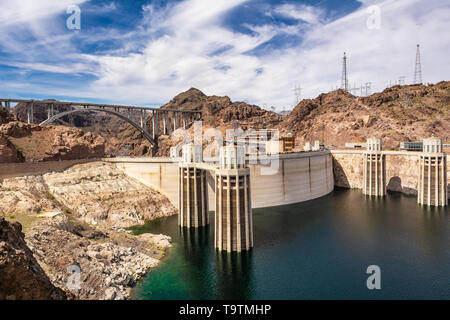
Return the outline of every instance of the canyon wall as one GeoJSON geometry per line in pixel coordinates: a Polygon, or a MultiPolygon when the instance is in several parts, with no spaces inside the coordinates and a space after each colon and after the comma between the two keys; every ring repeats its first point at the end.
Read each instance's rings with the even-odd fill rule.
{"type": "MultiPolygon", "coordinates": [[[[417,195],[418,174],[419,170],[418,163],[418,157],[419,153],[415,152],[405,152],[385,151],[386,159],[386,178],[387,190],[413,195],[417,195]]],[[[333,167],[335,183],[336,186],[346,188],[355,188],[362,189],[363,179],[363,155],[365,151],[361,150],[332,150],[333,160],[333,167]]],[[[450,185],[450,174],[448,171],[450,167],[450,158],[447,156],[447,185],[450,185]]]]}

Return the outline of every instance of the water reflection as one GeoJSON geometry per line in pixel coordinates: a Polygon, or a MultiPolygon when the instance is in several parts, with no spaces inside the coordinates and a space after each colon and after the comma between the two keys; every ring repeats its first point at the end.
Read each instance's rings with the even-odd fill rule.
{"type": "Polygon", "coordinates": [[[233,299],[246,300],[251,299],[254,286],[252,276],[253,265],[252,250],[251,251],[238,253],[217,252],[215,261],[216,265],[217,284],[220,294],[219,299],[233,299]]]}

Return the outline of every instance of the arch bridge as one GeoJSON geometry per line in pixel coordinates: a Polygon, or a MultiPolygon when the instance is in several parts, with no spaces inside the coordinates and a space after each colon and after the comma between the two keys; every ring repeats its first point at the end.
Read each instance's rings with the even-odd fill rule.
{"type": "Polygon", "coordinates": [[[48,125],[65,116],[69,116],[76,113],[95,111],[96,112],[103,112],[114,115],[130,124],[143,135],[143,137],[149,141],[155,150],[157,147],[157,138],[161,135],[168,135],[180,127],[185,128],[189,127],[194,121],[201,119],[201,111],[192,111],[135,106],[100,104],[84,102],[72,102],[52,100],[36,100],[10,99],[0,98],[0,106],[5,107],[9,112],[11,109],[11,103],[22,103],[26,105],[27,123],[35,123],[34,118],[34,107],[37,105],[44,106],[47,110],[47,119],[39,124],[42,125],[48,125]],[[151,133],[146,122],[148,114],[151,114],[151,133]],[[55,109],[55,106],[66,106],[68,110],[62,111],[55,109]]]}

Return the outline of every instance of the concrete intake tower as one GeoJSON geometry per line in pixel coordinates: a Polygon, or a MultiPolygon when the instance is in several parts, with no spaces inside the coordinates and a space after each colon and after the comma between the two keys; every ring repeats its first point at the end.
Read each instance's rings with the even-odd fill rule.
{"type": "Polygon", "coordinates": [[[239,252],[249,250],[253,247],[253,230],[252,211],[250,187],[250,170],[245,164],[245,151],[243,147],[239,146],[228,146],[220,148],[220,167],[215,170],[215,198],[216,210],[215,215],[216,219],[215,224],[215,248],[221,251],[226,251],[230,252],[235,251],[239,252]]]}
{"type": "Polygon", "coordinates": [[[371,138],[367,140],[367,149],[364,155],[363,187],[363,194],[371,196],[383,196],[386,194],[385,163],[385,156],[382,152],[382,144],[381,139],[371,138]]]}
{"type": "Polygon", "coordinates": [[[433,137],[428,139],[423,139],[423,151],[419,158],[418,192],[418,203],[423,205],[436,206],[445,206],[448,204],[447,189],[447,178],[446,155],[443,151],[443,144],[441,139],[433,137]]]}
{"type": "Polygon", "coordinates": [[[178,222],[179,226],[188,228],[193,227],[197,228],[205,226],[209,224],[209,214],[206,175],[206,171],[197,168],[197,164],[203,163],[202,145],[188,144],[183,146],[182,151],[182,160],[179,164],[179,213],[178,222]]]}

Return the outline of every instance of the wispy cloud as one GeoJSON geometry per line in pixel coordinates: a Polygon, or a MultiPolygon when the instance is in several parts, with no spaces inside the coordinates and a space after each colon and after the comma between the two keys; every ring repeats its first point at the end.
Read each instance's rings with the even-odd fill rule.
{"type": "Polygon", "coordinates": [[[278,14],[308,23],[314,25],[321,23],[324,19],[324,13],[323,9],[307,5],[302,4],[298,5],[290,4],[284,4],[275,8],[274,13],[278,14]]]}

